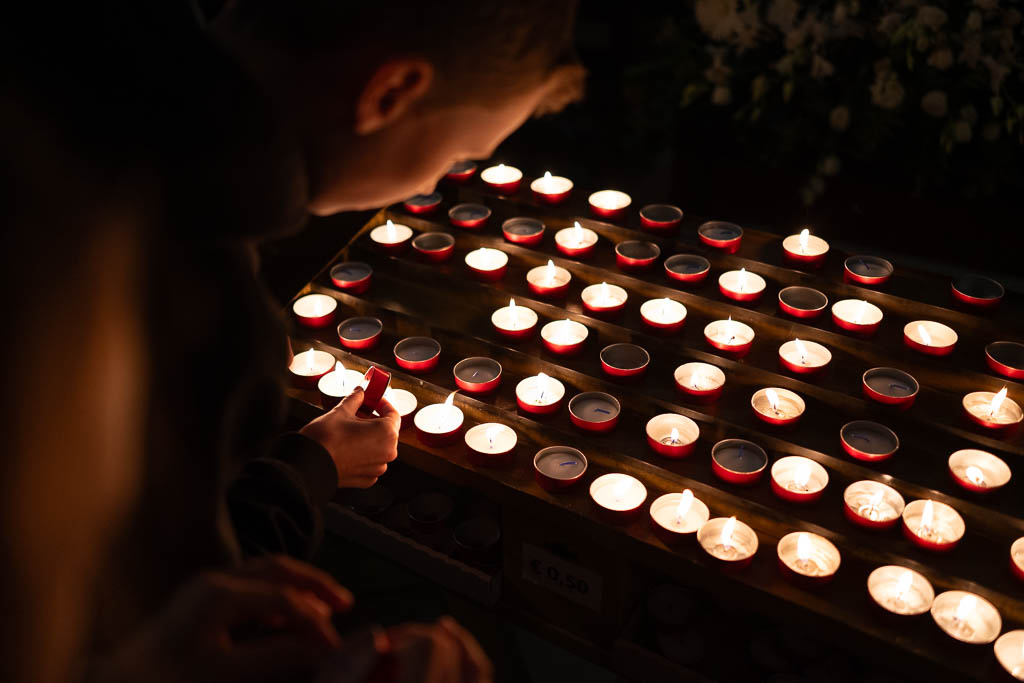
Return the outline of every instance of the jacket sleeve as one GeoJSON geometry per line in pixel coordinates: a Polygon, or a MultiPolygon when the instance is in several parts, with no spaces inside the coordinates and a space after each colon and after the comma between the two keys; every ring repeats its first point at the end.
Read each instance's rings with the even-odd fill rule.
{"type": "Polygon", "coordinates": [[[324,532],[324,510],[337,488],[337,470],[326,448],[299,433],[287,433],[276,439],[269,454],[247,462],[239,476],[232,484],[228,493],[228,503],[238,540],[245,555],[284,554],[308,560],[316,553],[324,532]]]}

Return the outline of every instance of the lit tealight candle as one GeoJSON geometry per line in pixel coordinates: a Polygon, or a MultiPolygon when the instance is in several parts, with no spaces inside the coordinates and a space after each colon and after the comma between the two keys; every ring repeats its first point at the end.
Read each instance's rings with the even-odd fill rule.
{"type": "Polygon", "coordinates": [[[593,193],[588,197],[588,202],[592,212],[595,216],[611,219],[616,219],[623,216],[626,209],[631,203],[631,197],[626,193],[616,190],[602,190],[593,193]]]}
{"type": "Polygon", "coordinates": [[[847,518],[854,523],[867,528],[873,529],[892,528],[900,518],[905,508],[904,500],[898,491],[883,483],[871,480],[861,480],[851,484],[844,490],[844,511],[847,518]]]}
{"type": "Polygon", "coordinates": [[[951,454],[948,460],[949,470],[955,481],[968,490],[979,493],[984,493],[996,490],[1005,485],[1011,479],[1011,470],[1003,460],[988,452],[976,449],[962,449],[951,454]]]}
{"type": "Polygon", "coordinates": [[[575,258],[584,258],[590,255],[593,251],[598,239],[597,233],[590,229],[582,226],[577,220],[573,226],[559,230],[555,235],[556,246],[560,252],[567,256],[575,258]]]}
{"type": "Polygon", "coordinates": [[[550,414],[558,411],[565,394],[565,387],[560,381],[543,373],[520,380],[516,388],[517,406],[524,412],[534,414],[550,414]]]}
{"type": "Polygon", "coordinates": [[[647,423],[645,429],[648,445],[656,452],[666,457],[675,458],[685,457],[692,453],[700,432],[698,426],[691,418],[675,413],[664,413],[651,418],[647,423]]]}
{"type": "Polygon", "coordinates": [[[333,370],[320,377],[317,385],[322,397],[322,402],[325,409],[331,408],[341,400],[349,395],[358,387],[362,385],[364,377],[363,373],[345,368],[341,361],[336,361],[333,370]]]}
{"type": "Polygon", "coordinates": [[[749,564],[758,548],[758,538],[753,529],[735,517],[711,519],[698,530],[697,539],[704,551],[717,560],[725,567],[738,569],[749,564]]]}
{"type": "Polygon", "coordinates": [[[511,457],[517,443],[517,435],[513,429],[500,423],[484,423],[473,427],[466,431],[464,438],[466,444],[474,461],[478,464],[493,465],[506,463],[511,457]]]}
{"type": "Polygon", "coordinates": [[[587,327],[580,323],[567,319],[559,321],[553,321],[544,325],[541,330],[542,340],[547,350],[556,355],[573,355],[581,351],[588,335],[587,327]]]}
{"type": "Polygon", "coordinates": [[[742,302],[753,302],[760,298],[766,286],[765,280],[758,274],[746,271],[744,267],[737,271],[728,271],[719,275],[719,288],[722,294],[730,299],[742,302]]]}
{"type": "Polygon", "coordinates": [[[1024,630],[1016,629],[1005,633],[998,638],[994,645],[994,652],[997,659],[1006,672],[1017,680],[1024,681],[1024,630]]]}
{"type": "Polygon", "coordinates": [[[667,542],[673,542],[690,536],[696,533],[709,519],[709,511],[708,506],[694,496],[690,489],[686,489],[679,493],[670,493],[660,496],[651,504],[650,513],[653,528],[658,535],[667,542]]]}
{"type": "Polygon", "coordinates": [[[781,426],[791,425],[797,422],[805,412],[805,402],[799,395],[792,391],[782,388],[766,388],[759,390],[752,395],[751,404],[756,416],[765,423],[781,426]]]}
{"type": "Polygon", "coordinates": [[[830,363],[832,355],[828,348],[816,342],[797,339],[793,339],[782,344],[779,349],[779,356],[780,362],[786,369],[797,374],[808,374],[817,372],[823,369],[830,363]]]}
{"type": "Polygon", "coordinates": [[[869,594],[876,604],[887,611],[897,615],[910,616],[923,614],[930,609],[934,599],[934,590],[930,582],[921,574],[911,569],[894,565],[880,566],[872,571],[867,580],[867,586],[869,594]]]}
{"type": "Polygon", "coordinates": [[[826,488],[829,479],[827,471],[824,467],[815,461],[801,456],[787,456],[776,461],[771,468],[772,490],[779,497],[785,500],[802,503],[809,503],[820,498],[826,488]]]}
{"type": "Polygon", "coordinates": [[[648,326],[667,333],[675,332],[681,329],[685,323],[687,308],[681,303],[668,298],[651,299],[643,303],[640,309],[642,319],[648,326]]]}
{"type": "Polygon", "coordinates": [[[553,176],[550,172],[546,171],[543,176],[532,181],[530,187],[536,197],[540,200],[550,204],[558,204],[564,201],[569,195],[573,187],[573,183],[570,179],[560,176],[553,176]]]}
{"type": "Polygon", "coordinates": [[[1010,563],[1012,571],[1017,578],[1024,581],[1024,535],[1014,541],[1011,545],[1010,552],[1010,563]]]}
{"type": "Polygon", "coordinates": [[[647,489],[639,480],[629,475],[621,473],[610,473],[601,476],[594,480],[590,487],[590,496],[603,512],[616,521],[622,521],[632,516],[640,510],[647,497],[647,489]]]}
{"type": "Polygon", "coordinates": [[[830,581],[840,566],[841,558],[839,551],[829,540],[817,534],[799,531],[788,534],[780,539],[777,548],[777,554],[780,568],[787,577],[805,584],[819,585],[830,581]]]}
{"type": "Polygon", "coordinates": [[[867,336],[875,333],[880,325],[883,318],[883,313],[881,309],[868,301],[862,300],[847,299],[836,302],[832,307],[832,317],[835,324],[842,329],[862,335],[867,336]]]}
{"type": "Polygon", "coordinates": [[[289,367],[293,380],[299,385],[309,387],[315,387],[321,377],[334,369],[336,361],[335,357],[328,352],[317,350],[311,347],[307,351],[295,354],[289,367]]]}
{"type": "Polygon", "coordinates": [[[566,269],[556,265],[549,259],[546,265],[535,267],[529,270],[526,277],[528,286],[532,293],[542,297],[553,298],[564,296],[568,290],[570,282],[572,278],[570,272],[566,269]]]}
{"type": "Polygon", "coordinates": [[[405,225],[393,223],[389,218],[384,225],[375,227],[370,233],[371,240],[381,248],[388,252],[397,252],[404,248],[407,243],[411,240],[413,233],[412,229],[405,225]]]}
{"type": "Polygon", "coordinates": [[[401,427],[404,428],[408,426],[409,418],[416,410],[418,403],[415,395],[406,390],[392,387],[388,387],[384,394],[384,399],[393,407],[397,410],[401,418],[401,427]]]}
{"type": "Polygon", "coordinates": [[[337,305],[337,300],[330,296],[319,294],[308,294],[297,299],[293,304],[292,308],[298,322],[304,326],[312,328],[320,328],[328,326],[333,319],[337,305]]]}
{"type": "Polygon", "coordinates": [[[515,167],[499,164],[499,165],[486,168],[480,173],[480,177],[486,185],[495,191],[501,194],[512,194],[519,188],[523,175],[521,170],[515,167]]]}
{"type": "Polygon", "coordinates": [[[965,395],[962,402],[966,415],[973,421],[982,426],[993,429],[1003,429],[1019,424],[1024,418],[1024,413],[1019,405],[1007,396],[1007,388],[1003,387],[999,392],[992,392],[982,391],[969,393],[965,395]]]}
{"type": "Polygon", "coordinates": [[[490,248],[482,247],[467,253],[465,257],[465,263],[477,278],[491,281],[500,279],[506,272],[509,257],[503,251],[490,248]]]}
{"type": "Polygon", "coordinates": [[[783,244],[784,253],[788,261],[799,264],[804,264],[814,267],[820,266],[825,260],[829,247],[828,242],[821,238],[810,234],[808,229],[804,228],[799,234],[789,236],[784,239],[783,244]]]}
{"type": "Polygon", "coordinates": [[[674,373],[674,378],[677,388],[681,393],[698,401],[707,402],[717,399],[722,393],[725,381],[725,374],[719,367],[710,364],[697,362],[691,362],[678,366],[674,373]]]}
{"type": "Polygon", "coordinates": [[[908,347],[929,355],[942,356],[947,355],[953,351],[959,337],[952,328],[938,322],[923,320],[908,322],[903,331],[904,342],[908,347]]]}
{"type": "Polygon", "coordinates": [[[628,294],[624,289],[616,285],[609,285],[607,282],[588,286],[582,291],[581,296],[584,308],[593,315],[610,315],[620,312],[625,306],[628,299],[628,294]]]}
{"type": "Polygon", "coordinates": [[[720,320],[711,322],[705,327],[704,334],[706,340],[711,346],[724,352],[735,358],[743,357],[750,351],[755,335],[754,330],[744,323],[732,320],[731,316],[726,320],[720,320]]]}
{"type": "Polygon", "coordinates": [[[532,309],[516,304],[514,298],[509,300],[509,305],[495,310],[491,317],[492,324],[498,332],[509,338],[520,339],[530,336],[533,332],[538,322],[538,315],[532,309]]]}
{"type": "Polygon", "coordinates": [[[953,590],[942,593],[935,598],[930,609],[933,620],[946,634],[959,641],[976,644],[983,644],[993,642],[1001,631],[1002,621],[998,610],[987,600],[979,595],[964,591],[953,590]]]}
{"type": "Polygon", "coordinates": [[[414,423],[418,437],[423,444],[430,446],[442,446],[451,444],[455,441],[462,427],[464,416],[460,408],[454,405],[455,392],[451,392],[444,403],[431,404],[423,407],[415,414],[414,423]]]}
{"type": "Polygon", "coordinates": [[[902,515],[904,535],[918,546],[930,550],[941,552],[949,551],[960,541],[965,531],[964,521],[954,508],[942,502],[927,499],[914,501],[906,505],[902,515]]]}

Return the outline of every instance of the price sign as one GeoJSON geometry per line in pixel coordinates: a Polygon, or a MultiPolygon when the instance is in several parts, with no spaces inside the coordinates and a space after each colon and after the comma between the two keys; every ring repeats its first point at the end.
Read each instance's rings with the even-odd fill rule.
{"type": "Polygon", "coordinates": [[[602,590],[602,577],[589,569],[563,559],[541,548],[524,542],[522,555],[523,559],[522,575],[525,580],[544,587],[572,601],[598,612],[601,610],[602,590]]]}

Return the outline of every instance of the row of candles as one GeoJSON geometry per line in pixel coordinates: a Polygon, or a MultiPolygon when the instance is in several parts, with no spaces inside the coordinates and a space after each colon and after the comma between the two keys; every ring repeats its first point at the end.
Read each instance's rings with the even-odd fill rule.
{"type": "MultiPolygon", "coordinates": [[[[951,281],[951,293],[959,302],[984,309],[996,305],[1005,294],[1004,287],[997,281],[977,275],[964,275],[951,281]]],[[[797,234],[786,237],[781,244],[786,261],[797,267],[817,268],[822,266],[830,249],[828,242],[805,229],[797,234]]],[[[844,261],[844,280],[866,286],[883,286],[895,272],[892,263],[881,257],[854,255],[844,261]]],[[[739,225],[722,221],[709,221],[699,226],[698,237],[705,245],[731,253],[739,251],[744,231],[739,225]]],[[[602,190],[588,195],[588,205],[594,216],[609,220],[622,219],[633,200],[627,193],[617,190],[602,190]]],[[[682,220],[683,210],[671,204],[649,204],[639,211],[641,225],[652,232],[665,233],[674,230],[682,220]]],[[[547,204],[560,204],[570,197],[574,184],[569,178],[546,173],[530,183],[531,192],[538,201],[547,204]]],[[[497,193],[507,196],[517,192],[523,179],[523,171],[513,166],[500,164],[481,170],[480,177],[485,185],[497,193]]],[[[406,203],[406,208],[415,213],[428,213],[441,204],[441,194],[436,192],[406,203]]],[[[452,169],[446,177],[457,182],[468,180],[475,172],[477,166],[463,162],[452,169]]]]}
{"type": "MultiPolygon", "coordinates": [[[[1004,429],[1024,422],[1024,412],[1003,387],[999,392],[983,391],[968,392],[962,399],[963,411],[972,421],[986,428],[1004,429]]],[[[913,404],[920,387],[914,376],[895,368],[880,367],[867,370],[862,376],[862,391],[869,399],[906,410],[913,404]]],[[[797,338],[784,342],[778,349],[779,364],[794,374],[805,375],[821,372],[831,362],[832,354],[825,345],[797,338]]],[[[730,318],[709,323],[704,330],[706,343],[730,357],[739,358],[750,352],[756,334],[750,326],[730,318]]],[[[583,352],[590,330],[580,322],[567,319],[547,322],[539,331],[544,346],[551,354],[569,357],[583,352]]],[[[806,406],[797,393],[784,389],[772,389],[772,394],[755,395],[754,408],[759,417],[772,424],[790,425],[800,419],[806,406]]],[[[613,344],[601,350],[601,367],[612,377],[632,377],[645,373],[651,357],[643,348],[632,344],[613,344]]],[[[497,332],[514,341],[530,338],[540,322],[537,312],[510,299],[509,305],[493,311],[491,321],[497,332]]],[[[710,401],[719,397],[726,378],[719,368],[708,364],[694,364],[688,377],[676,375],[676,384],[682,393],[698,400],[710,401]]],[[[440,356],[440,344],[428,338],[412,338],[398,343],[393,351],[398,365],[413,372],[433,371],[440,356]]],[[[377,345],[384,329],[379,319],[362,316],[344,320],[337,326],[341,345],[350,350],[367,350],[377,345]]],[[[641,307],[641,316],[648,326],[662,330],[678,330],[686,323],[687,309],[681,302],[666,298],[647,300],[641,307]]],[[[294,301],[293,310],[299,323],[316,328],[332,324],[338,300],[323,294],[308,294],[294,301]]],[[[621,310],[629,296],[624,289],[602,282],[585,288],[581,296],[584,308],[598,316],[610,310],[621,310]]],[[[568,282],[569,273],[550,262],[527,273],[528,282],[568,282]]],[[[940,324],[919,321],[907,325],[907,334],[928,334],[928,326],[940,324]]],[[[329,369],[317,364],[300,370],[308,375],[321,375],[329,369]]]]}

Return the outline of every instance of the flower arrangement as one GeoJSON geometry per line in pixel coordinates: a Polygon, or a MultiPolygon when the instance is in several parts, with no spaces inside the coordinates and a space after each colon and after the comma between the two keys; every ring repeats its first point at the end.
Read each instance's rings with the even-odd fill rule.
{"type": "Polygon", "coordinates": [[[944,4],[910,0],[881,0],[869,3],[856,0],[695,0],[694,16],[703,38],[697,45],[701,70],[682,83],[681,104],[687,108],[705,107],[730,112],[739,136],[759,131],[764,156],[809,167],[801,199],[812,205],[825,190],[827,179],[840,173],[845,166],[881,160],[910,174],[918,190],[955,187],[969,196],[987,196],[1010,187],[1024,188],[1024,58],[1019,47],[1024,33],[1020,0],[953,0],[944,4]]]}

